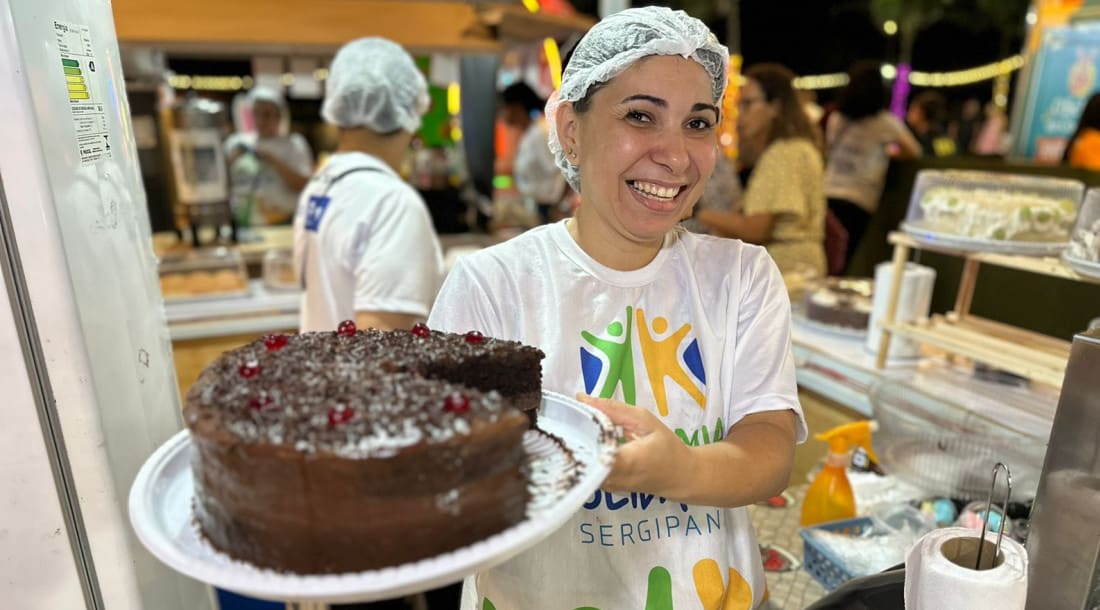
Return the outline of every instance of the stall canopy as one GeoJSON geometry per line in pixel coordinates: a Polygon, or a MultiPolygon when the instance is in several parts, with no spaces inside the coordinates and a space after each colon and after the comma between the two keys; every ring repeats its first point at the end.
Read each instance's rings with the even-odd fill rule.
{"type": "Polygon", "coordinates": [[[351,39],[364,36],[384,36],[415,52],[496,53],[508,44],[566,36],[587,30],[594,22],[590,17],[572,14],[552,14],[543,10],[530,11],[525,5],[536,7],[534,2],[481,2],[400,0],[113,0],[113,7],[118,37],[123,45],[152,46],[170,51],[222,53],[329,53],[351,39]]]}

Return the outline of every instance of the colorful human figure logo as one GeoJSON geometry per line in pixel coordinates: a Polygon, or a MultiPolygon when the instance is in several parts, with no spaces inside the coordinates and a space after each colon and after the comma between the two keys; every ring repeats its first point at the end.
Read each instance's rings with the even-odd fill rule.
{"type": "Polygon", "coordinates": [[[684,363],[687,367],[687,371],[680,365],[679,357],[680,345],[691,330],[691,325],[686,323],[663,339],[656,339],[655,336],[664,335],[668,329],[668,323],[665,318],[658,316],[652,320],[652,335],[643,310],[639,308],[636,312],[640,345],[650,383],[660,416],[668,416],[668,397],[665,387],[665,379],[669,378],[687,392],[701,408],[705,409],[706,397],[690,374],[703,384],[707,383],[697,340],[693,339],[684,353],[684,363]]]}
{"type": "MultiPolygon", "coordinates": [[[[622,385],[623,401],[632,405],[636,405],[636,392],[633,363],[632,326],[632,307],[626,307],[625,328],[621,322],[615,321],[608,325],[606,334],[616,339],[603,339],[587,331],[580,332],[584,340],[603,354],[607,362],[607,373],[598,394],[602,398],[612,398],[618,386],[622,385]]],[[[599,357],[583,347],[579,350],[586,392],[592,396],[601,375],[603,364],[599,357]]]]}
{"type": "MultiPolygon", "coordinates": [[[[750,585],[736,569],[729,568],[729,583],[724,582],[718,563],[711,559],[705,559],[695,564],[693,571],[693,578],[696,594],[704,610],[752,610],[753,596],[750,585]]],[[[675,610],[673,598],[673,585],[671,576],[668,570],[661,566],[656,566],[649,571],[644,610],[675,610]]],[[[482,610],[496,610],[495,605],[487,598],[482,599],[482,610]]],[[[573,610],[601,610],[592,606],[582,606],[573,610]]]]}

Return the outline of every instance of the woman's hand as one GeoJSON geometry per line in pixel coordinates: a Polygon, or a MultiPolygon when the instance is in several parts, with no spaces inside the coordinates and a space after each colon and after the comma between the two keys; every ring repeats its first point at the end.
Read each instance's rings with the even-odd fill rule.
{"type": "Polygon", "coordinates": [[[643,492],[664,495],[674,488],[677,479],[687,467],[691,458],[690,449],[680,440],[678,436],[647,409],[633,406],[617,401],[577,394],[578,400],[593,407],[607,415],[615,425],[621,428],[623,437],[611,473],[600,487],[608,491],[643,492]]]}

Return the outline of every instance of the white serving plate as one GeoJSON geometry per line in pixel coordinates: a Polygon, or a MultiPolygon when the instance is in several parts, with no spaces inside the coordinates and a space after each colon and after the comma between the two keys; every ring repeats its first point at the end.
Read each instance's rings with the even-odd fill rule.
{"type": "Polygon", "coordinates": [[[1049,242],[1029,241],[996,240],[975,238],[939,232],[925,228],[919,221],[906,221],[901,223],[900,228],[918,242],[928,246],[967,251],[1032,256],[1058,256],[1069,246],[1069,241],[1053,241],[1049,242]]]}
{"type": "Polygon", "coordinates": [[[129,498],[130,521],[139,539],[153,555],[170,567],[190,577],[230,591],[257,598],[291,602],[361,602],[397,597],[459,581],[465,576],[493,567],[541,541],[561,526],[588,500],[607,476],[618,444],[612,423],[602,413],[565,396],[545,391],[538,419],[539,431],[529,431],[524,438],[532,469],[532,495],[525,520],[508,529],[479,542],[441,555],[408,564],[363,572],[332,575],[297,575],[266,570],[231,558],[213,548],[199,533],[192,519],[192,497],[191,444],[188,430],[180,431],[148,457],[132,485],[129,498]],[[560,438],[567,450],[558,445],[547,434],[560,438]]]}

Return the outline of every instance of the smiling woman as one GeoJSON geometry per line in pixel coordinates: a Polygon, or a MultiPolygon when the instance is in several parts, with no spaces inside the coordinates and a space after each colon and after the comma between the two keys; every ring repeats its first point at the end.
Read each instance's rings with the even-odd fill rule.
{"type": "Polygon", "coordinates": [[[543,389],[575,395],[622,426],[624,439],[602,491],[559,530],[526,553],[476,577],[477,606],[534,610],[700,607],[746,610],[760,606],[765,594],[763,570],[745,506],[779,493],[789,478],[794,443],[805,436],[789,347],[790,309],[782,279],[765,249],[738,241],[686,233],[678,224],[699,199],[716,162],[716,128],[729,54],[702,23],[680,11],[653,7],[620,11],[597,24],[578,45],[563,75],[561,90],[549,101],[550,147],[562,172],[583,200],[574,219],[540,227],[507,242],[464,257],[450,273],[428,318],[433,328],[462,331],[477,329],[489,336],[519,340],[544,349],[543,389]]]}

